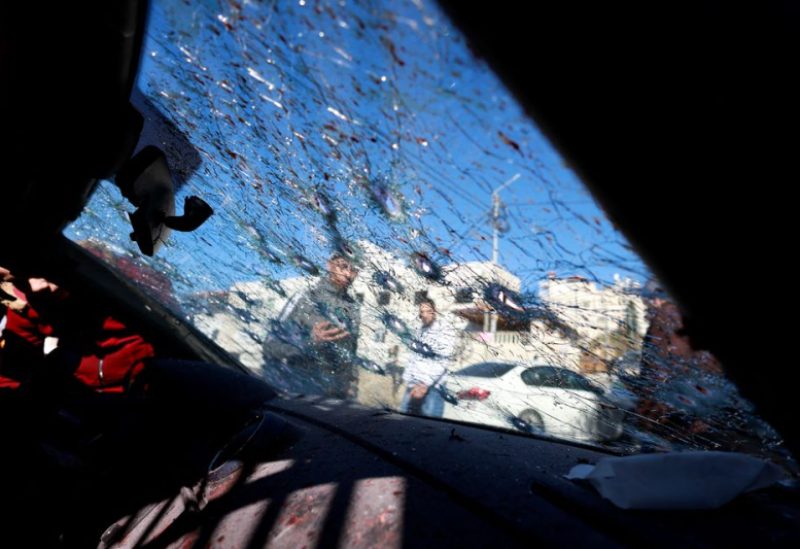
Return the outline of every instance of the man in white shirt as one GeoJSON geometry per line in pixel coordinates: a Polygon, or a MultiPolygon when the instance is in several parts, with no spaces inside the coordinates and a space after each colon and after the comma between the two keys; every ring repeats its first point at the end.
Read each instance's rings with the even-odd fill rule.
{"type": "Polygon", "coordinates": [[[403,380],[406,384],[406,391],[400,406],[401,411],[433,417],[442,417],[444,409],[444,400],[441,392],[448,370],[448,364],[455,352],[459,338],[457,330],[451,325],[445,323],[440,319],[434,302],[426,297],[419,304],[419,316],[422,326],[411,346],[414,352],[406,365],[403,375],[403,380]]]}

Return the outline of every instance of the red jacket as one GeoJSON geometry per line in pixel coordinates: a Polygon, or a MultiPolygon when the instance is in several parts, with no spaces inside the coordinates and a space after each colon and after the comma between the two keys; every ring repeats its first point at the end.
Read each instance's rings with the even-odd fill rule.
{"type": "MultiPolygon", "coordinates": [[[[52,335],[52,327],[42,322],[37,312],[29,306],[25,306],[21,311],[5,308],[4,314],[6,321],[0,346],[2,350],[0,354],[0,389],[18,389],[30,376],[34,357],[42,356],[42,350],[45,337],[52,335]]],[[[19,298],[25,301],[25,295],[14,287],[14,294],[19,298]]]]}
{"type": "MultiPolygon", "coordinates": [[[[139,373],[143,370],[146,360],[155,356],[154,348],[140,335],[134,332],[117,319],[109,316],[103,320],[101,329],[91,339],[81,342],[82,347],[80,365],[73,375],[86,385],[102,392],[124,392],[139,373]]],[[[68,346],[72,342],[66,342],[68,346]]]]}
{"type": "MultiPolygon", "coordinates": [[[[6,333],[13,334],[14,345],[27,345],[42,356],[45,337],[59,337],[59,347],[71,355],[79,357],[79,363],[71,374],[83,384],[100,392],[124,392],[144,367],[146,360],[155,356],[154,347],[140,335],[112,316],[93,319],[86,315],[77,314],[73,303],[65,303],[59,313],[70,311],[75,314],[53,314],[54,322],[50,324],[48,315],[42,316],[29,305],[20,311],[7,310],[6,333]],[[54,327],[69,322],[77,323],[71,329],[54,327]]],[[[14,378],[4,382],[11,388],[18,379],[14,378]]],[[[6,364],[0,367],[5,371],[17,365],[6,364]]],[[[0,376],[0,387],[3,387],[4,378],[0,376]]]]}

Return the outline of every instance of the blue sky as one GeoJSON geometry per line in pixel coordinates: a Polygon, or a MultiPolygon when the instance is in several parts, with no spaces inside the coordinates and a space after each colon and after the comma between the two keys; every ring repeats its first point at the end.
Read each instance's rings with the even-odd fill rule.
{"type": "MultiPolygon", "coordinates": [[[[278,279],[295,274],[297,269],[268,262],[263,251],[268,243],[277,254],[299,254],[320,266],[329,253],[336,233],[352,243],[365,237],[403,256],[421,250],[442,263],[488,259],[491,255],[491,227],[488,216],[492,190],[516,174],[520,178],[501,193],[508,230],[501,238],[501,263],[523,280],[523,290],[531,290],[551,270],[562,276],[578,274],[610,283],[615,272],[644,282],[649,273],[595,204],[587,191],[484,63],[475,60],[461,37],[431,1],[230,3],[154,1],[139,83],[140,90],[193,142],[204,162],[177,195],[198,194],[215,207],[216,215],[196,234],[175,234],[156,262],[179,279],[176,286],[183,291],[222,289],[234,281],[265,277],[278,279]],[[334,226],[313,205],[321,199],[332,203],[338,217],[334,226]],[[403,210],[387,215],[386,196],[403,210]]],[[[87,214],[68,231],[76,239],[95,234],[131,251],[124,211],[131,209],[108,184],[95,195],[87,214]]],[[[182,159],[170,157],[175,167],[182,159]]],[[[534,57],[527,61],[535,72],[534,57]]]]}

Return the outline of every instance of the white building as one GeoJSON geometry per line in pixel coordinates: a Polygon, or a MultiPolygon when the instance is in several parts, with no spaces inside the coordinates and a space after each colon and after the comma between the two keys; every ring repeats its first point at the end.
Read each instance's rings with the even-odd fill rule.
{"type": "MultiPolygon", "coordinates": [[[[611,286],[600,286],[582,277],[572,277],[559,279],[551,275],[547,280],[540,282],[540,300],[565,323],[574,329],[580,337],[582,348],[600,360],[609,360],[617,357],[626,350],[638,352],[647,329],[646,308],[640,294],[641,289],[638,283],[615,276],[615,284],[611,286]]],[[[585,351],[582,358],[586,358],[585,351]]]]}

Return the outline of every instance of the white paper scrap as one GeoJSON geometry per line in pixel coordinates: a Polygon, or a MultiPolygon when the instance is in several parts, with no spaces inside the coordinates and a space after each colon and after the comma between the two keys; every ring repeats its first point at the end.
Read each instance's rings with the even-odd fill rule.
{"type": "Polygon", "coordinates": [[[575,465],[565,477],[572,480],[588,480],[602,496],[623,509],[713,509],[721,506],[743,493],[769,486],[785,478],[786,474],[775,464],[746,454],[721,452],[677,452],[661,454],[650,454],[600,459],[595,466],[584,464],[575,465]]]}

